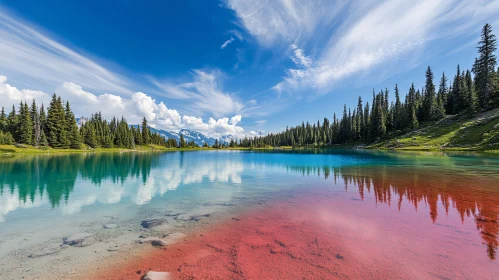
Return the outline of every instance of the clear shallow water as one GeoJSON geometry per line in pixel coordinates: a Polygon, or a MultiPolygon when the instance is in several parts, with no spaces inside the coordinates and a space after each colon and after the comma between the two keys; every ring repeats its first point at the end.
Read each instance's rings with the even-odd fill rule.
{"type": "MultiPolygon", "coordinates": [[[[83,225],[132,220],[136,217],[146,217],[163,209],[189,211],[194,211],[207,205],[237,205],[242,198],[271,197],[277,202],[287,200],[289,195],[299,200],[292,202],[303,206],[288,209],[296,217],[311,210],[304,205],[314,205],[307,196],[312,192],[335,196],[333,201],[318,201],[316,207],[326,208],[328,215],[317,221],[338,230],[352,223],[363,224],[375,223],[363,231],[390,232],[393,238],[412,237],[419,239],[417,245],[447,252],[433,252],[419,253],[418,260],[430,253],[452,256],[440,261],[445,264],[458,263],[461,258],[472,258],[484,270],[498,271],[497,263],[499,200],[499,158],[485,155],[461,154],[321,150],[317,151],[265,151],[259,152],[237,151],[210,151],[155,153],[140,153],[5,157],[0,159],[0,255],[7,255],[17,248],[5,239],[26,236],[43,241],[73,233],[83,225]],[[461,253],[453,251],[452,247],[460,247],[461,253]],[[433,244],[437,240],[442,244],[441,248],[433,244]]],[[[360,235],[356,240],[345,239],[345,243],[381,242],[378,237],[360,235]]],[[[347,231],[335,239],[345,236],[356,236],[353,232],[347,231]]],[[[416,249],[401,241],[409,252],[416,249]]],[[[351,252],[361,249],[352,247],[351,252]]]]}

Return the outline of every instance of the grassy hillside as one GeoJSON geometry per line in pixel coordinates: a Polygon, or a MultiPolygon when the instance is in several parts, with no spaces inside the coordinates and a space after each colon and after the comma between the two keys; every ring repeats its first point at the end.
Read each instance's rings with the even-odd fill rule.
{"type": "Polygon", "coordinates": [[[381,141],[367,147],[369,148],[392,149],[425,150],[435,150],[439,149],[456,150],[475,150],[480,151],[495,150],[499,150],[499,108],[480,114],[472,119],[461,116],[449,116],[435,123],[424,124],[418,129],[402,135],[400,135],[389,140],[381,141]]]}

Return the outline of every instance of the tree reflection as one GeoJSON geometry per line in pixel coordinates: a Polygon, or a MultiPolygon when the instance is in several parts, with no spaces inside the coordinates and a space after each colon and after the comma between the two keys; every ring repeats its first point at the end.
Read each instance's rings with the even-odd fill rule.
{"type": "Polygon", "coordinates": [[[382,203],[390,205],[395,201],[399,212],[405,199],[418,211],[418,204],[423,203],[428,206],[430,219],[435,223],[438,217],[438,203],[440,202],[447,215],[450,208],[454,208],[459,214],[463,223],[466,218],[473,218],[483,242],[487,247],[487,254],[491,260],[495,259],[497,254],[499,229],[498,219],[499,215],[499,188],[496,176],[483,176],[456,171],[451,173],[447,170],[443,171],[436,168],[424,168],[381,166],[375,166],[338,167],[334,168],[326,167],[312,167],[294,166],[287,169],[306,175],[316,174],[327,179],[332,176],[335,182],[343,181],[346,192],[353,187],[358,191],[360,199],[364,200],[366,192],[372,193],[376,203],[382,203]]]}
{"type": "Polygon", "coordinates": [[[99,186],[104,180],[110,180],[114,183],[124,183],[126,179],[142,177],[144,183],[150,174],[151,167],[158,162],[157,155],[148,153],[132,153],[112,154],[101,153],[103,154],[78,154],[68,155],[17,157],[7,160],[0,161],[0,195],[7,191],[14,195],[16,189],[21,202],[25,203],[29,200],[33,203],[36,195],[47,197],[53,207],[59,206],[62,200],[67,201],[78,179],[90,181],[95,185],[99,186]]]}

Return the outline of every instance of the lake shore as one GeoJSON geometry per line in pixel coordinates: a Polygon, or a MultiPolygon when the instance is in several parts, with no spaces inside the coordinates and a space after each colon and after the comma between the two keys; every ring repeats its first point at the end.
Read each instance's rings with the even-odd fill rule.
{"type": "Polygon", "coordinates": [[[195,151],[238,150],[248,151],[253,150],[257,151],[274,150],[294,150],[299,151],[303,150],[324,149],[362,150],[396,151],[419,152],[471,152],[495,154],[499,153],[499,149],[477,149],[472,147],[450,148],[439,148],[424,146],[416,146],[395,148],[384,146],[378,143],[376,146],[352,145],[343,145],[323,147],[282,147],[252,148],[254,149],[240,147],[214,148],[209,147],[207,148],[167,148],[160,146],[141,146],[134,149],[115,148],[81,149],[55,149],[51,148],[43,149],[33,147],[23,148],[16,147],[13,145],[0,145],[0,156],[31,155],[59,155],[81,153],[107,153],[146,152],[158,152],[195,151]]]}
{"type": "MultiPolygon", "coordinates": [[[[9,155],[22,155],[37,154],[60,154],[83,153],[112,153],[135,152],[157,152],[180,151],[197,151],[216,150],[220,150],[220,149],[208,147],[209,148],[198,147],[200,148],[168,148],[158,145],[138,146],[134,149],[118,148],[108,148],[86,149],[65,149],[43,148],[38,148],[31,146],[21,147],[17,147],[13,145],[0,145],[0,154],[9,155]]],[[[223,150],[251,150],[248,148],[240,148],[238,147],[234,148],[223,148],[223,150]]],[[[267,149],[269,148],[259,148],[253,150],[260,150],[267,149]]]]}

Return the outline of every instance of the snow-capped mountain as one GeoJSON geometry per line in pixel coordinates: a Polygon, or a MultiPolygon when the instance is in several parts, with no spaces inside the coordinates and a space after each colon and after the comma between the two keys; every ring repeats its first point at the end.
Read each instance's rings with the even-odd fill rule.
{"type": "MultiPolygon", "coordinates": [[[[181,129],[179,132],[169,131],[149,127],[150,131],[154,133],[157,133],[162,136],[168,139],[175,139],[178,143],[180,140],[180,135],[182,134],[186,142],[194,141],[198,146],[203,146],[205,142],[211,147],[215,142],[216,138],[211,137],[203,134],[203,133],[197,131],[185,129],[181,129]]],[[[221,144],[225,143],[229,144],[231,139],[237,140],[234,136],[229,134],[230,135],[224,135],[219,139],[218,139],[221,144]]],[[[130,125],[138,129],[139,125],[130,125]]]]}
{"type": "Polygon", "coordinates": [[[172,131],[168,131],[159,129],[154,129],[156,128],[149,127],[150,131],[153,133],[157,133],[162,136],[168,139],[172,139],[172,138],[177,140],[177,142],[180,138],[179,134],[176,132],[172,131]]]}
{"type": "Polygon", "coordinates": [[[222,135],[224,136],[220,137],[219,142],[223,144],[224,143],[225,143],[229,144],[231,140],[237,141],[237,140],[233,135],[229,134],[227,135],[222,135]]]}
{"type": "Polygon", "coordinates": [[[212,137],[208,136],[205,135],[199,132],[186,129],[181,129],[178,134],[182,134],[186,142],[194,141],[194,142],[200,146],[201,146],[206,142],[210,147],[214,144],[216,139],[212,137]]]}

